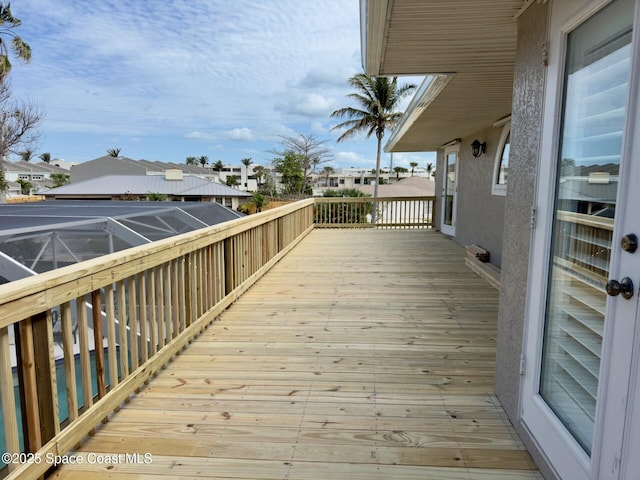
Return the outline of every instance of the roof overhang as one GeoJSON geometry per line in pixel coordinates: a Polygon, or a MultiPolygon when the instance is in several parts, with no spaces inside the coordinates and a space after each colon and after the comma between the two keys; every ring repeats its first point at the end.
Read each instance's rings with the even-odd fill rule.
{"type": "Polygon", "coordinates": [[[374,76],[401,76],[418,75],[427,77],[417,92],[401,123],[385,148],[386,151],[423,151],[437,149],[454,138],[465,138],[510,114],[512,99],[517,33],[517,18],[534,0],[496,0],[489,2],[474,0],[361,0],[361,34],[363,66],[367,74],[374,76]]]}

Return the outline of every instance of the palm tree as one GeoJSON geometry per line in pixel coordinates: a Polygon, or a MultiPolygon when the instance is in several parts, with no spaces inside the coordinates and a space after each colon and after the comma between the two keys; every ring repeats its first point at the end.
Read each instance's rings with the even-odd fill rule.
{"type": "Polygon", "coordinates": [[[24,195],[30,195],[33,187],[32,183],[28,181],[20,179],[18,179],[16,183],[20,184],[21,190],[21,194],[24,195]]]}
{"type": "Polygon", "coordinates": [[[349,83],[357,91],[347,95],[356,101],[360,108],[349,107],[338,109],[331,114],[332,117],[345,118],[349,119],[332,128],[332,130],[346,128],[347,130],[336,140],[340,142],[354,136],[359,133],[365,133],[367,138],[375,133],[377,140],[376,175],[374,190],[374,197],[377,197],[378,191],[380,166],[383,137],[387,128],[393,130],[402,116],[402,112],[395,111],[400,101],[412,93],[416,86],[410,83],[399,87],[397,77],[372,77],[362,73],[358,73],[349,79],[349,83]]]}
{"type": "Polygon", "coordinates": [[[49,152],[45,152],[41,154],[40,153],[39,157],[42,161],[48,164],[50,164],[51,159],[51,155],[49,152]]]}
{"type": "Polygon", "coordinates": [[[245,169],[248,177],[248,172],[249,166],[253,163],[252,158],[248,157],[250,158],[245,158],[241,159],[241,163],[245,166],[245,169]]]}
{"type": "Polygon", "coordinates": [[[9,50],[11,50],[16,57],[27,63],[31,60],[31,49],[28,44],[21,39],[13,30],[15,28],[21,25],[21,21],[13,16],[10,9],[10,3],[5,4],[0,4],[0,81],[4,81],[11,69],[11,64],[9,60],[9,50]],[[11,37],[10,48],[7,44],[4,39],[6,37],[11,37]]]}
{"type": "Polygon", "coordinates": [[[400,173],[405,173],[408,171],[405,167],[397,166],[393,169],[396,174],[396,179],[399,180],[399,177],[400,173]]]}
{"type": "Polygon", "coordinates": [[[208,156],[204,155],[198,157],[198,161],[202,167],[206,167],[205,166],[208,162],[209,161],[208,156]]]}
{"type": "Polygon", "coordinates": [[[223,162],[221,160],[217,160],[213,165],[213,169],[219,172],[220,172],[223,170],[224,166],[223,162]]]}
{"type": "Polygon", "coordinates": [[[335,171],[333,167],[329,166],[324,166],[322,172],[325,178],[325,186],[328,187],[329,185],[329,179],[330,175],[334,173],[335,171]]]}
{"type": "Polygon", "coordinates": [[[418,164],[417,162],[410,162],[411,170],[411,176],[414,176],[414,172],[415,168],[416,166],[417,168],[418,164]]]}
{"type": "Polygon", "coordinates": [[[262,182],[262,179],[266,172],[266,168],[260,165],[256,165],[253,170],[258,184],[259,186],[262,182]]]}
{"type": "Polygon", "coordinates": [[[188,156],[190,157],[186,157],[186,165],[196,165],[198,164],[198,160],[197,158],[193,156],[188,156]]]}
{"type": "Polygon", "coordinates": [[[235,175],[229,175],[226,180],[226,185],[232,187],[238,186],[240,182],[239,181],[237,176],[235,175]]]}
{"type": "Polygon", "coordinates": [[[67,183],[68,183],[69,179],[70,179],[70,175],[62,173],[52,173],[50,176],[50,181],[51,179],[54,183],[54,188],[61,186],[67,183]]]}
{"type": "Polygon", "coordinates": [[[264,207],[269,203],[269,201],[263,194],[256,192],[252,194],[252,202],[255,206],[256,210],[256,214],[257,213],[261,212],[264,207]]]}
{"type": "Polygon", "coordinates": [[[430,177],[431,177],[433,170],[433,163],[429,162],[426,166],[426,170],[429,178],[430,177]]]}
{"type": "Polygon", "coordinates": [[[35,152],[28,148],[26,149],[20,153],[20,157],[21,161],[28,162],[33,158],[35,152]]]}
{"type": "Polygon", "coordinates": [[[116,157],[116,158],[120,156],[121,149],[119,148],[112,148],[107,150],[107,154],[112,157],[116,157]]]}
{"type": "Polygon", "coordinates": [[[249,166],[253,163],[252,158],[248,157],[249,158],[245,158],[241,159],[241,163],[245,166],[245,180],[244,187],[248,186],[249,166]]]}

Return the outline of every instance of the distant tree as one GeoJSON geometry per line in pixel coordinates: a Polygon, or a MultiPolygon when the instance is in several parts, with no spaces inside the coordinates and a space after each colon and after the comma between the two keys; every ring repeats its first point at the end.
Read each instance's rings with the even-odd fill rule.
{"type": "Polygon", "coordinates": [[[257,183],[259,187],[263,182],[263,178],[266,172],[266,168],[260,165],[256,165],[253,170],[256,177],[257,183]]]}
{"type": "Polygon", "coordinates": [[[5,177],[4,171],[1,167],[0,170],[0,193],[4,193],[9,189],[9,185],[5,177]]]}
{"type": "Polygon", "coordinates": [[[31,49],[27,43],[19,36],[13,30],[21,25],[21,21],[13,16],[10,9],[10,3],[0,3],[0,81],[4,81],[9,73],[12,67],[9,57],[10,51],[19,59],[27,63],[31,60],[31,49]],[[10,48],[5,40],[6,36],[10,38],[10,48]]]}
{"type": "Polygon", "coordinates": [[[336,141],[341,142],[363,132],[368,138],[375,134],[377,141],[376,174],[374,190],[374,198],[378,195],[379,176],[382,148],[382,140],[387,129],[393,130],[404,113],[395,110],[403,99],[413,92],[416,86],[410,83],[399,87],[397,77],[372,77],[360,72],[349,79],[350,84],[356,91],[348,95],[357,103],[358,107],[346,107],[334,111],[330,116],[338,118],[346,118],[347,120],[335,126],[331,130],[342,129],[347,129],[336,141]]]}
{"type": "Polygon", "coordinates": [[[321,164],[332,160],[331,150],[325,146],[328,140],[321,140],[315,135],[308,135],[300,133],[296,136],[281,136],[280,147],[267,151],[283,159],[287,154],[292,153],[298,158],[298,162],[302,171],[303,182],[299,192],[303,192],[308,190],[309,182],[309,175],[321,164]]]}
{"type": "Polygon", "coordinates": [[[224,166],[223,162],[221,160],[217,160],[212,166],[214,170],[220,172],[223,170],[224,166]]]}
{"type": "Polygon", "coordinates": [[[415,169],[418,165],[418,163],[416,162],[410,162],[411,170],[411,176],[414,176],[414,173],[415,169]]]}
{"type": "Polygon", "coordinates": [[[261,212],[264,207],[268,204],[268,199],[262,194],[258,192],[256,192],[252,194],[252,198],[251,202],[255,205],[256,211],[256,213],[261,212]]]}
{"type": "Polygon", "coordinates": [[[324,167],[323,168],[322,173],[325,178],[325,186],[328,187],[329,185],[329,178],[335,171],[333,167],[331,166],[326,166],[324,167]]]}
{"type": "MultiPolygon", "coordinates": [[[[248,157],[249,158],[245,158],[241,159],[241,163],[244,165],[245,169],[245,176],[247,180],[248,180],[249,174],[249,168],[250,166],[253,162],[252,158],[248,157]]],[[[245,185],[246,188],[248,183],[248,181],[245,185]]]]}
{"type": "Polygon", "coordinates": [[[197,158],[193,156],[188,156],[190,157],[186,157],[185,163],[188,165],[196,165],[198,164],[198,160],[197,158]]]}
{"type": "Polygon", "coordinates": [[[226,179],[226,185],[232,187],[238,186],[240,182],[239,181],[238,177],[235,175],[228,175],[226,179]]]}
{"type": "Polygon", "coordinates": [[[272,197],[277,195],[277,189],[274,180],[272,176],[265,173],[262,177],[262,181],[259,184],[258,192],[264,195],[272,197]]]}
{"type": "Polygon", "coordinates": [[[29,181],[19,179],[18,178],[17,183],[19,183],[21,187],[21,194],[24,195],[29,195],[33,186],[29,181]]]}
{"type": "Polygon", "coordinates": [[[575,175],[575,171],[576,163],[575,159],[569,158],[563,158],[560,163],[560,168],[562,177],[563,176],[570,176],[575,175]]]}
{"type": "Polygon", "coordinates": [[[204,155],[200,156],[199,156],[197,160],[203,168],[204,167],[208,164],[209,158],[208,160],[208,156],[204,155]]]}
{"type": "MultiPolygon", "coordinates": [[[[346,203],[326,204],[317,204],[314,209],[315,223],[326,223],[335,224],[343,222],[347,219],[351,223],[368,223],[367,215],[371,214],[373,205],[372,202],[352,203],[346,203]]],[[[366,194],[360,190],[352,188],[334,190],[332,189],[324,191],[323,197],[370,197],[370,195],[366,194]]]]}
{"type": "Polygon", "coordinates": [[[51,155],[49,152],[45,152],[37,156],[45,163],[50,164],[51,160],[51,155]]]}
{"type": "Polygon", "coordinates": [[[9,79],[5,79],[4,81],[0,81],[0,160],[6,160],[10,153],[19,155],[26,150],[31,150],[33,153],[33,147],[40,135],[38,128],[44,116],[35,103],[13,100],[11,97],[11,87],[9,79]]]}
{"type": "Polygon", "coordinates": [[[433,163],[429,162],[426,166],[426,169],[428,176],[432,176],[431,175],[433,171],[433,163]]]}
{"type": "Polygon", "coordinates": [[[147,201],[167,201],[168,199],[168,195],[159,193],[149,192],[147,195],[147,201]]]}
{"type": "Polygon", "coordinates": [[[54,182],[54,188],[59,187],[67,183],[68,183],[69,179],[70,179],[70,175],[62,173],[53,173],[50,175],[50,179],[54,182]]]}
{"type": "Polygon", "coordinates": [[[21,161],[28,162],[32,159],[35,153],[34,151],[28,148],[19,153],[20,159],[21,161]]]}
{"type": "Polygon", "coordinates": [[[283,193],[288,194],[298,194],[305,193],[307,184],[305,180],[305,168],[304,166],[305,162],[304,158],[293,151],[288,151],[281,157],[273,159],[274,169],[280,174],[283,187],[283,193]]]}
{"type": "Polygon", "coordinates": [[[396,174],[396,178],[399,179],[400,172],[401,173],[407,173],[408,171],[408,169],[404,167],[398,166],[397,166],[393,169],[396,174]]]}
{"type": "Polygon", "coordinates": [[[119,148],[110,148],[112,149],[108,149],[107,152],[108,156],[115,157],[117,157],[116,158],[120,156],[121,149],[119,148]]]}

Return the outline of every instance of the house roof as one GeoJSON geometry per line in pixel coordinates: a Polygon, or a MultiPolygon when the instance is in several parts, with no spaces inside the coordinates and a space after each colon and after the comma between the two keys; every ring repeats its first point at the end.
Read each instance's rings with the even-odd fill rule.
{"type": "Polygon", "coordinates": [[[58,173],[69,174],[68,170],[62,168],[52,164],[48,164],[44,162],[38,162],[36,163],[20,161],[18,162],[0,161],[0,165],[4,170],[5,172],[37,174],[58,173]]]}
{"type": "Polygon", "coordinates": [[[197,165],[178,164],[171,162],[166,162],[146,160],[144,159],[136,160],[126,157],[112,157],[107,155],[76,165],[79,166],[89,165],[93,163],[101,164],[108,160],[111,162],[115,162],[137,167],[143,169],[148,173],[162,173],[169,169],[179,169],[186,173],[207,176],[215,176],[214,171],[208,168],[197,165]]]}
{"type": "Polygon", "coordinates": [[[361,17],[363,64],[367,74],[394,76],[415,75],[428,76],[418,90],[401,123],[385,147],[385,151],[415,151],[434,150],[455,139],[468,136],[510,114],[514,73],[517,29],[516,18],[531,2],[524,0],[479,1],[472,0],[361,0],[361,17]]]}
{"type": "Polygon", "coordinates": [[[88,196],[111,195],[134,194],[143,195],[151,192],[168,195],[183,196],[239,197],[249,197],[248,193],[194,176],[186,176],[181,180],[166,180],[164,175],[109,175],[58,187],[45,194],[51,196],[84,195],[88,196]]]}

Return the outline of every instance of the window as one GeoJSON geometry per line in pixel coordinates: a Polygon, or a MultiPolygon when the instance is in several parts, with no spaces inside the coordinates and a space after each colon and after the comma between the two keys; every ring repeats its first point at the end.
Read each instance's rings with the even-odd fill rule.
{"type": "Polygon", "coordinates": [[[39,175],[35,174],[37,175],[32,175],[32,180],[43,180],[43,175],[39,175]]]}
{"type": "Polygon", "coordinates": [[[510,147],[510,134],[511,124],[510,120],[504,124],[496,155],[492,180],[492,194],[495,195],[506,196],[506,191],[508,174],[510,147]]]}
{"type": "Polygon", "coordinates": [[[18,174],[18,178],[22,180],[29,180],[30,178],[31,177],[27,174],[18,174]]]}
{"type": "Polygon", "coordinates": [[[226,207],[231,208],[232,206],[232,198],[228,198],[228,197],[224,199],[225,208],[226,207]]]}

